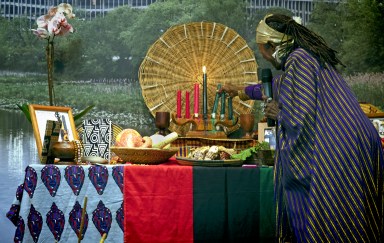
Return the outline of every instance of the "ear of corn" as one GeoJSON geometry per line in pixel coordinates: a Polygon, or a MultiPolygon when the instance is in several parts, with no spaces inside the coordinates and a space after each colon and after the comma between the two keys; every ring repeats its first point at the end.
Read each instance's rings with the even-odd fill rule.
{"type": "Polygon", "coordinates": [[[171,133],[166,136],[165,136],[164,140],[158,143],[152,145],[152,148],[157,148],[162,149],[164,148],[168,145],[174,141],[178,138],[178,136],[177,132],[173,132],[171,133]]]}

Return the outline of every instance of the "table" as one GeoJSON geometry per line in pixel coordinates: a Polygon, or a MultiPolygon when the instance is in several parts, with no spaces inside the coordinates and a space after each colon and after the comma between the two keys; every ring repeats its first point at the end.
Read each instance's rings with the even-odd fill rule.
{"type": "Polygon", "coordinates": [[[273,199],[273,168],[221,167],[196,167],[175,165],[174,161],[165,164],[148,166],[134,165],[52,165],[32,164],[25,169],[25,177],[16,191],[16,198],[6,216],[16,225],[15,241],[32,242],[77,242],[77,233],[80,227],[80,218],[85,195],[88,199],[86,208],[87,218],[83,242],[98,242],[104,233],[108,234],[106,242],[249,242],[272,242],[275,231],[275,205],[273,199]]]}

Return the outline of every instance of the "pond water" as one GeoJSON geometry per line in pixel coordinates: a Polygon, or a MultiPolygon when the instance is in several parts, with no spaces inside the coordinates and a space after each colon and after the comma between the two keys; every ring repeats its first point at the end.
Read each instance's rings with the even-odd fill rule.
{"type": "Polygon", "coordinates": [[[32,127],[30,123],[20,111],[14,111],[0,110],[0,191],[0,234],[3,242],[13,242],[14,233],[16,228],[13,225],[5,216],[14,200],[17,187],[22,181],[25,167],[29,164],[38,163],[38,158],[36,144],[33,133],[32,127]]]}

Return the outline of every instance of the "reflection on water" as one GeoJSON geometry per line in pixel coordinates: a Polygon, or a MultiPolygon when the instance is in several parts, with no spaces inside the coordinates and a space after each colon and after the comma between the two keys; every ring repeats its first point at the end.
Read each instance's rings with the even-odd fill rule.
{"type": "Polygon", "coordinates": [[[2,242],[12,242],[15,228],[9,220],[5,216],[6,212],[8,211],[14,199],[17,187],[23,179],[25,167],[29,164],[38,163],[38,158],[36,145],[31,124],[28,121],[20,111],[8,111],[0,110],[0,191],[0,234],[2,237],[2,242]]]}

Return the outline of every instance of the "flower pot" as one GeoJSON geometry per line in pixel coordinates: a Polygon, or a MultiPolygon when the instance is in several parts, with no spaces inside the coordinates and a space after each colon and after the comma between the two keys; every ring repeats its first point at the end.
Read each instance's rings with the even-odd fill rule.
{"type": "Polygon", "coordinates": [[[274,164],[274,150],[258,150],[257,153],[257,159],[260,164],[269,166],[273,166],[274,164]]]}

